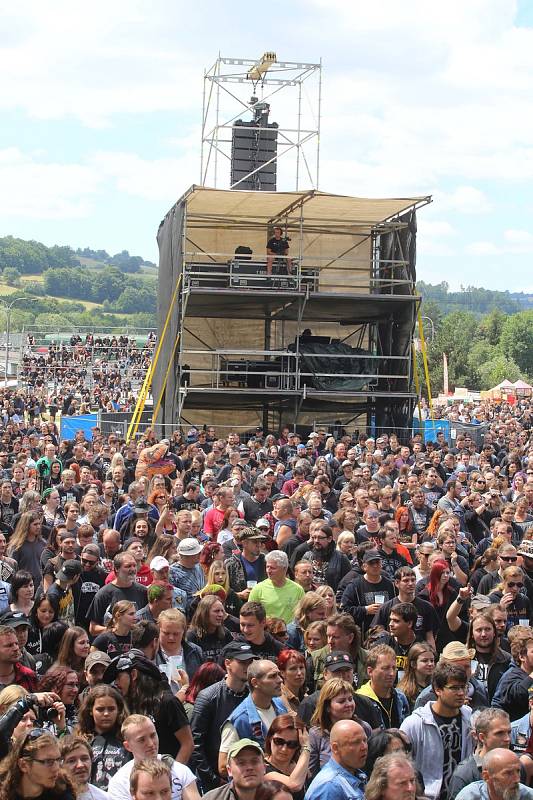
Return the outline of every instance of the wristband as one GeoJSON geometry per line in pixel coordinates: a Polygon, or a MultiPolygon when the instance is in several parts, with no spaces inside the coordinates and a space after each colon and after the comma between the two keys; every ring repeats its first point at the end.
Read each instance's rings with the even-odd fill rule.
{"type": "Polygon", "coordinates": [[[465,600],[458,595],[455,601],[461,605],[463,605],[465,601],[465,600]]]}

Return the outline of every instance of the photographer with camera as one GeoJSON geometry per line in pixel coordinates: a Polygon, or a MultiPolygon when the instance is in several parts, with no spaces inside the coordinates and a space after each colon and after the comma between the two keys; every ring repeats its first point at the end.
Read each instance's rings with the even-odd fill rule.
{"type": "Polygon", "coordinates": [[[0,691],[0,759],[7,755],[13,743],[24,736],[28,730],[36,727],[36,721],[38,716],[50,721],[56,721],[64,708],[58,695],[53,692],[46,692],[28,693],[23,687],[12,685],[0,691]]]}

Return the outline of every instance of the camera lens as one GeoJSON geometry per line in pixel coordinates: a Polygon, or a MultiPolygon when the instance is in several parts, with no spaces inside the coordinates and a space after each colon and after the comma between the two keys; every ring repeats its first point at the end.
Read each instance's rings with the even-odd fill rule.
{"type": "Polygon", "coordinates": [[[45,716],[48,721],[52,721],[58,718],[59,714],[58,710],[55,708],[51,707],[51,708],[46,709],[45,716]]]}

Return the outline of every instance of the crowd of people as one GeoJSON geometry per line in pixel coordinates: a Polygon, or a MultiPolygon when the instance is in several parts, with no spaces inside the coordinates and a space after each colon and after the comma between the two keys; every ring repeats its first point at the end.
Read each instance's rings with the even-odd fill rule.
{"type": "Polygon", "coordinates": [[[13,399],[17,401],[12,411],[19,417],[26,412],[33,420],[46,413],[53,421],[59,411],[64,416],[78,415],[98,410],[112,412],[134,409],[137,394],[153,355],[157,337],[152,330],[140,344],[136,336],[87,333],[83,336],[73,333],[68,341],[37,340],[34,334],[27,334],[21,362],[18,371],[18,379],[21,390],[12,393],[13,399]]]}
{"type": "Polygon", "coordinates": [[[214,427],[194,428],[159,441],[151,430],[135,443],[93,427],[90,440],[80,430],[72,441],[60,439],[54,420],[4,418],[0,435],[0,800],[50,799],[117,800],[275,800],[516,800],[533,797],[533,442],[530,403],[484,406],[485,429],[481,445],[461,431],[450,441],[437,429],[434,441],[383,433],[375,437],[319,428],[303,437],[286,426],[275,435],[258,428],[245,437],[233,432],[221,439],[214,427]]]}

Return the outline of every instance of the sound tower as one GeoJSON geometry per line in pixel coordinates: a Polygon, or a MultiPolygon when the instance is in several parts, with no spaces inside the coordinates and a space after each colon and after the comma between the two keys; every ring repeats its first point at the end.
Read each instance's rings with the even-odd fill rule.
{"type": "Polygon", "coordinates": [[[276,191],[277,162],[276,158],[278,129],[277,123],[269,123],[268,119],[270,107],[265,103],[256,103],[254,107],[254,119],[250,121],[236,120],[232,128],[231,177],[231,187],[238,183],[235,188],[241,190],[270,191],[276,191]],[[266,163],[274,159],[270,164],[266,163]]]}

